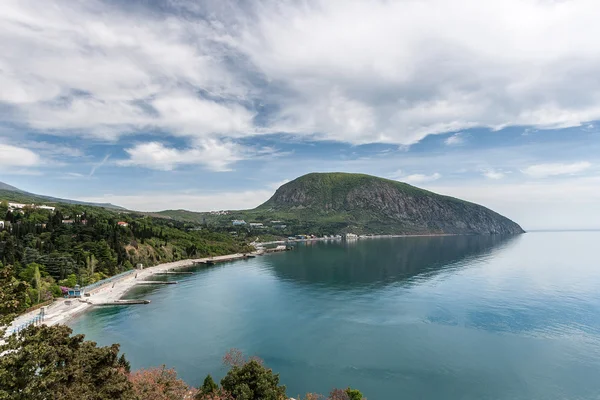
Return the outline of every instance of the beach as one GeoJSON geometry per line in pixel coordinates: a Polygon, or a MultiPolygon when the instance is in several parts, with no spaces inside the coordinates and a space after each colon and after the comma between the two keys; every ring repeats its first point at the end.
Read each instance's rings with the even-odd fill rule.
{"type": "MultiPolygon", "coordinates": [[[[87,311],[93,307],[117,301],[129,290],[141,282],[151,280],[153,275],[177,269],[190,267],[196,264],[224,262],[245,259],[248,254],[256,255],[256,252],[244,254],[241,253],[196,259],[189,259],[166,263],[134,271],[130,274],[97,287],[89,292],[89,297],[66,299],[57,299],[51,304],[44,308],[44,319],[41,323],[49,326],[65,323],[76,316],[87,311]]],[[[8,328],[6,333],[10,333],[16,328],[25,324],[39,316],[41,310],[39,309],[18,316],[8,328]]]]}

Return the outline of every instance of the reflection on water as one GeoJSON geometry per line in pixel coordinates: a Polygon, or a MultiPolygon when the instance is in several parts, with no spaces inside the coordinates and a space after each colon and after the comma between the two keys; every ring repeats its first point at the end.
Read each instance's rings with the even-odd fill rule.
{"type": "Polygon", "coordinates": [[[222,378],[221,356],[232,346],[262,357],[280,376],[290,396],[352,385],[361,389],[371,399],[520,399],[524,400],[595,399],[600,392],[600,273],[597,250],[600,232],[527,234],[515,237],[479,236],[431,237],[361,240],[351,243],[312,243],[288,252],[196,270],[194,275],[161,277],[179,281],[179,285],[138,287],[127,296],[152,300],[145,306],[99,308],[72,322],[74,329],[103,345],[119,342],[135,368],[165,364],[174,367],[189,384],[200,385],[208,372],[222,378]]]}
{"type": "Polygon", "coordinates": [[[491,255],[493,251],[501,249],[520,239],[520,235],[514,236],[486,235],[488,236],[449,236],[365,239],[342,242],[318,242],[299,243],[297,251],[279,255],[284,259],[273,262],[273,269],[279,278],[305,283],[335,286],[384,285],[394,282],[407,281],[416,276],[440,273],[445,269],[467,264],[471,264],[491,255]]]}

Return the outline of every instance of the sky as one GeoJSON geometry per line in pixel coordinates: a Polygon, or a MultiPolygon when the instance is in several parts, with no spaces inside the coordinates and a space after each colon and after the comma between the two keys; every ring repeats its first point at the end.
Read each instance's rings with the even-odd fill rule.
{"type": "Polygon", "coordinates": [[[269,198],[278,186],[306,173],[336,171],[365,173],[397,180],[484,205],[520,223],[526,229],[600,229],[600,40],[600,3],[596,0],[277,0],[253,0],[2,0],[0,10],[0,181],[31,192],[65,198],[111,203],[138,210],[188,209],[198,211],[252,208],[269,198]]]}

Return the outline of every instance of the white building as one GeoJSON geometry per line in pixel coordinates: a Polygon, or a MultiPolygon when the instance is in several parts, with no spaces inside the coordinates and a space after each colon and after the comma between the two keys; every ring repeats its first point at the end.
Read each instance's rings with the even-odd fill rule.
{"type": "Polygon", "coordinates": [[[34,204],[11,203],[10,203],[8,203],[9,207],[9,209],[13,210],[22,209],[26,207],[29,207],[37,209],[42,209],[46,210],[55,211],[55,207],[54,207],[43,205],[38,206],[34,204]]]}
{"type": "Polygon", "coordinates": [[[358,235],[351,233],[347,233],[346,235],[346,239],[357,239],[358,237],[358,235]]]}
{"type": "Polygon", "coordinates": [[[236,226],[246,225],[246,222],[243,220],[233,220],[232,223],[235,227],[236,226]]]}
{"type": "Polygon", "coordinates": [[[264,228],[264,225],[261,223],[249,223],[250,227],[257,228],[264,228]]]}

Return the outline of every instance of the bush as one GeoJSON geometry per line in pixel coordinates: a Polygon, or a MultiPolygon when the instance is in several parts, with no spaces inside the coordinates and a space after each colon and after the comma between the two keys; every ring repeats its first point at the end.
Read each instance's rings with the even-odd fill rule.
{"type": "Polygon", "coordinates": [[[133,385],[134,393],[142,400],[174,400],[191,399],[195,394],[195,390],[187,385],[183,380],[179,379],[174,369],[167,369],[164,365],[158,368],[142,369],[135,372],[129,376],[129,380],[133,385]]]}
{"type": "Polygon", "coordinates": [[[281,400],[286,399],[285,386],[279,386],[279,375],[272,372],[272,370],[268,369],[256,360],[252,360],[241,366],[233,366],[227,374],[221,381],[222,388],[230,393],[237,400],[281,400]]]}

